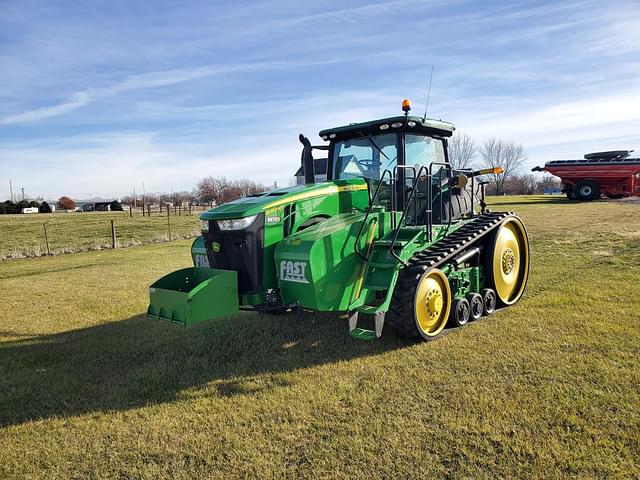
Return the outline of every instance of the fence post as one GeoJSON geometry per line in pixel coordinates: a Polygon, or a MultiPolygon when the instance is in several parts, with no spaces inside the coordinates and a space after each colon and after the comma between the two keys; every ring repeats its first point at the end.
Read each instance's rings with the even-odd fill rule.
{"type": "Polygon", "coordinates": [[[134,217],[133,216],[132,211],[132,207],[130,204],[129,208],[130,218],[134,217]]]}
{"type": "Polygon", "coordinates": [[[116,233],[115,224],[113,219],[111,219],[111,228],[112,244],[112,248],[115,249],[117,248],[116,233]]]}
{"type": "Polygon", "coordinates": [[[47,255],[51,255],[50,250],[48,239],[47,231],[45,222],[43,224],[44,232],[46,248],[47,250],[47,255]]]}
{"type": "Polygon", "coordinates": [[[171,241],[171,237],[170,222],[170,217],[169,212],[170,214],[169,208],[167,205],[167,219],[168,233],[168,237],[169,241],[171,241]]]}
{"type": "Polygon", "coordinates": [[[151,214],[150,209],[150,205],[147,205],[147,216],[151,217],[150,216],[151,214]]]}

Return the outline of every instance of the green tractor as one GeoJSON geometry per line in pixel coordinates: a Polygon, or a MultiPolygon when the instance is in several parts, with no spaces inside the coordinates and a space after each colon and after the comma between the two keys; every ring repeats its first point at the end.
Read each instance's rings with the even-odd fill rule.
{"type": "Polygon", "coordinates": [[[390,329],[405,337],[430,340],[438,336],[448,324],[458,326],[492,313],[497,308],[513,305],[523,296],[529,272],[529,242],[523,222],[511,212],[489,212],[485,205],[483,184],[476,177],[495,170],[454,169],[448,161],[447,141],[455,127],[447,122],[408,115],[411,103],[403,101],[404,115],[320,131],[324,145],[314,146],[301,134],[304,185],[278,189],[231,201],[201,214],[202,235],[194,241],[191,250],[194,266],[173,272],[151,285],[148,316],[187,326],[249,309],[270,313],[281,313],[297,309],[316,312],[342,312],[348,314],[349,334],[357,339],[375,339],[390,329]],[[327,152],[327,181],[315,183],[313,149],[327,152]]]}

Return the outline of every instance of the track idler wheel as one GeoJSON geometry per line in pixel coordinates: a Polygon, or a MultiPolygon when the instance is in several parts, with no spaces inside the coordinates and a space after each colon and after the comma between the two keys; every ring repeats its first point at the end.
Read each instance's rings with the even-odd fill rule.
{"type": "Polygon", "coordinates": [[[446,276],[440,269],[433,269],[426,272],[422,277],[418,283],[414,300],[414,312],[415,322],[418,332],[423,339],[429,340],[439,335],[446,325],[449,314],[451,310],[452,300],[452,296],[450,286],[446,276]]]}
{"type": "Polygon", "coordinates": [[[437,337],[444,329],[448,321],[452,305],[452,294],[448,279],[442,271],[436,268],[431,268],[419,273],[404,272],[396,285],[389,310],[385,318],[385,324],[393,328],[399,335],[409,338],[418,338],[424,340],[431,340],[437,337]]]}
{"type": "Polygon", "coordinates": [[[486,316],[490,315],[495,312],[497,301],[496,295],[494,290],[489,288],[481,290],[480,294],[482,298],[483,304],[483,315],[486,316]]]}
{"type": "Polygon", "coordinates": [[[452,305],[450,317],[450,325],[457,327],[461,327],[467,324],[470,318],[470,306],[468,301],[464,298],[455,299],[452,305]]]}
{"type": "Polygon", "coordinates": [[[529,240],[524,225],[518,217],[511,217],[504,221],[500,226],[489,244],[489,253],[485,266],[485,273],[490,285],[495,290],[498,305],[503,305],[507,306],[515,304],[522,296],[528,279],[530,259],[529,252],[529,240]]]}
{"type": "Polygon", "coordinates": [[[480,294],[476,293],[469,293],[466,298],[469,304],[470,310],[470,320],[474,321],[479,319],[483,315],[484,309],[484,305],[483,298],[480,294]]]}

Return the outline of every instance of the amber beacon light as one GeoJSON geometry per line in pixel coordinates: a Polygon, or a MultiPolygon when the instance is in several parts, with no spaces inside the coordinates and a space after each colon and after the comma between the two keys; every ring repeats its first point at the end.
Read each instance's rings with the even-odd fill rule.
{"type": "Polygon", "coordinates": [[[408,99],[403,99],[402,102],[402,111],[406,113],[408,113],[411,109],[411,101],[408,99]]]}

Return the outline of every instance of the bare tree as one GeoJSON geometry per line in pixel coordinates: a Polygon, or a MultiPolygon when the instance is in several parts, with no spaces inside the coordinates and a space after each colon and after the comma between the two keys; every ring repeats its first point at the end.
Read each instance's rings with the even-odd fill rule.
{"type": "Polygon", "coordinates": [[[448,155],[449,153],[449,160],[453,168],[456,169],[470,168],[472,166],[477,150],[473,141],[467,134],[462,133],[452,137],[449,142],[448,155]]]}
{"type": "Polygon", "coordinates": [[[242,179],[229,181],[224,177],[213,177],[209,176],[204,178],[199,181],[195,189],[195,193],[200,200],[206,202],[215,202],[219,204],[233,200],[242,197],[265,191],[265,186],[252,180],[244,178],[242,179]]]}
{"type": "Polygon", "coordinates": [[[503,194],[531,195],[537,193],[539,185],[535,177],[531,174],[519,175],[514,174],[506,180],[502,188],[503,194]]]}
{"type": "Polygon", "coordinates": [[[240,192],[241,196],[246,196],[258,193],[265,191],[265,186],[262,184],[249,179],[244,178],[233,182],[233,186],[238,188],[240,192]]]}
{"type": "Polygon", "coordinates": [[[197,195],[201,201],[208,202],[213,202],[220,203],[223,192],[229,185],[225,177],[215,177],[209,176],[200,180],[197,185],[196,188],[197,195]]]}
{"type": "Polygon", "coordinates": [[[494,138],[486,140],[478,150],[482,158],[482,167],[489,168],[502,167],[503,172],[499,174],[492,174],[495,187],[495,194],[500,195],[503,191],[505,182],[517,172],[527,158],[522,145],[511,142],[508,143],[494,138]]]}
{"type": "Polygon", "coordinates": [[[561,183],[558,178],[548,174],[546,174],[538,181],[539,190],[543,192],[545,188],[553,189],[557,189],[561,188],[561,183]]]}

